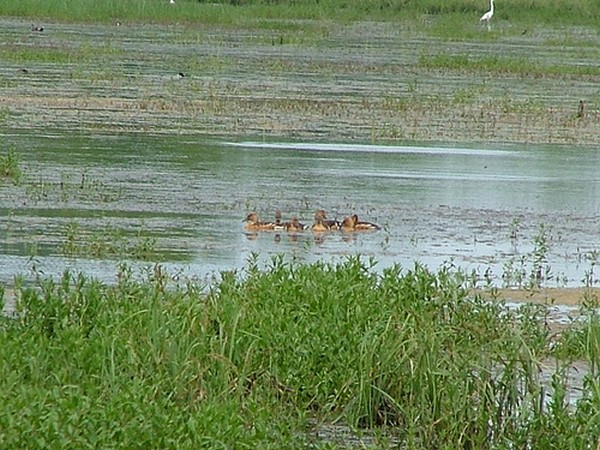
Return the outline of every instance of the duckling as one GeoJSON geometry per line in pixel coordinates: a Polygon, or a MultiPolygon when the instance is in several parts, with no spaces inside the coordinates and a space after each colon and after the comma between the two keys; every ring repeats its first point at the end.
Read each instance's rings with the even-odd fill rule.
{"type": "Polygon", "coordinates": [[[354,216],[349,216],[344,218],[342,222],[341,221],[340,229],[345,232],[350,232],[355,231],[355,227],[354,216]]]}
{"type": "Polygon", "coordinates": [[[343,221],[340,227],[342,231],[350,232],[355,231],[373,231],[381,229],[379,225],[369,222],[364,221],[360,221],[358,215],[354,214],[354,215],[346,217],[343,221]]]}
{"type": "Polygon", "coordinates": [[[327,220],[326,214],[325,210],[320,209],[315,212],[314,219],[314,223],[311,228],[314,232],[321,232],[337,230],[340,228],[340,224],[334,220],[327,220]]]}
{"type": "Polygon", "coordinates": [[[329,228],[325,225],[323,219],[321,218],[317,218],[315,215],[315,221],[313,225],[311,226],[311,230],[318,233],[325,232],[329,231],[329,228]]]}
{"type": "Polygon", "coordinates": [[[358,215],[354,214],[352,217],[352,219],[354,223],[354,229],[357,231],[372,231],[379,230],[382,228],[378,225],[370,222],[362,221],[360,221],[358,215]]]}
{"type": "Polygon", "coordinates": [[[275,229],[275,224],[272,222],[260,222],[258,215],[254,212],[249,213],[244,221],[246,222],[245,227],[247,230],[254,231],[266,231],[275,229]]]}
{"type": "Polygon", "coordinates": [[[275,216],[274,229],[278,231],[285,231],[286,227],[286,224],[282,222],[282,214],[280,209],[276,209],[275,214],[275,216]]]}
{"type": "Polygon", "coordinates": [[[304,224],[300,223],[298,217],[294,216],[291,220],[291,221],[285,224],[285,230],[289,232],[305,231],[306,227],[304,224]]]}

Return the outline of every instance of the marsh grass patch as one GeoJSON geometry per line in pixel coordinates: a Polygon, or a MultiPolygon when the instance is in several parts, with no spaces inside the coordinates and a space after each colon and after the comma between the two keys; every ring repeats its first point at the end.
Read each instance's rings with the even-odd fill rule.
{"type": "MultiPolygon", "coordinates": [[[[4,2],[0,7],[0,15],[11,16],[55,18],[60,20],[94,22],[106,22],[116,20],[139,21],[161,23],[173,22],[186,23],[218,23],[222,25],[234,25],[257,20],[303,20],[308,19],[331,20],[339,22],[362,20],[414,20],[424,17],[437,19],[451,17],[457,25],[464,27],[465,23],[477,23],[478,19],[489,7],[489,2],[482,0],[449,0],[442,3],[436,0],[380,0],[374,1],[352,0],[303,1],[287,0],[277,1],[251,0],[234,0],[206,1],[178,0],[173,6],[167,1],[151,2],[144,0],[134,0],[127,2],[95,2],[91,0],[75,0],[68,3],[52,0],[41,3],[36,0],[23,0],[18,2],[4,2]]],[[[496,5],[495,21],[517,22],[527,25],[542,23],[563,23],[594,24],[594,18],[600,14],[600,6],[593,0],[556,1],[548,0],[534,0],[526,3],[520,0],[506,0],[496,5]]]]}
{"type": "Polygon", "coordinates": [[[84,231],[77,221],[72,221],[64,227],[64,235],[61,247],[64,257],[78,257],[82,256],[103,259],[109,258],[120,259],[127,259],[148,260],[156,256],[157,252],[156,247],[157,239],[151,235],[141,226],[133,233],[126,233],[121,229],[107,225],[104,229],[93,232],[84,231]]]}
{"type": "MultiPolygon", "coordinates": [[[[549,393],[539,379],[540,364],[553,354],[543,306],[509,309],[500,301],[488,301],[472,293],[463,273],[450,265],[434,273],[417,264],[413,269],[387,268],[380,275],[373,270],[376,261],[353,257],[339,263],[295,264],[276,257],[263,269],[252,256],[244,270],[219,273],[206,287],[172,276],[156,264],[141,277],[121,264],[115,285],[106,285],[80,274],[67,273],[55,280],[40,276],[30,287],[17,280],[15,317],[0,320],[2,400],[5,413],[0,418],[3,445],[15,448],[34,441],[44,447],[60,441],[126,448],[136,442],[164,448],[192,448],[217,442],[249,446],[299,447],[311,442],[322,449],[332,445],[307,433],[309,417],[321,423],[342,422],[357,429],[382,428],[374,448],[381,448],[392,440],[417,449],[440,445],[473,448],[492,448],[504,442],[536,446],[547,443],[550,435],[559,448],[590,446],[598,437],[598,380],[589,378],[576,405],[565,402],[566,385],[559,364],[549,393]]],[[[591,364],[597,364],[597,353],[581,354],[591,364]]]]}
{"type": "Polygon", "coordinates": [[[16,152],[14,148],[9,148],[4,155],[0,155],[0,178],[5,179],[10,179],[13,183],[18,185],[21,181],[22,175],[21,164],[20,159],[16,152]]]}

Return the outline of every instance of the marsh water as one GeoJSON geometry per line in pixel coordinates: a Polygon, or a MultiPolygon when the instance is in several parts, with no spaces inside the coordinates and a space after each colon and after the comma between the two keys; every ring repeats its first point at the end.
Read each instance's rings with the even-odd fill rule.
{"type": "Polygon", "coordinates": [[[12,137],[25,152],[19,152],[26,177],[19,187],[5,184],[0,192],[0,281],[7,283],[17,274],[28,275],[32,269],[53,276],[67,269],[88,273],[108,282],[114,280],[119,260],[141,267],[158,263],[189,276],[203,278],[222,270],[241,269],[253,253],[265,264],[278,253],[298,261],[338,261],[348,255],[359,254],[377,261],[376,270],[396,264],[409,269],[418,261],[434,269],[449,262],[502,285],[511,269],[526,271],[523,284],[541,261],[546,286],[579,286],[595,262],[600,215],[597,202],[599,185],[596,168],[600,154],[594,150],[546,146],[491,146],[485,149],[432,146],[391,146],[211,140],[177,136],[102,135],[90,136],[24,134],[12,137]],[[329,217],[340,219],[352,213],[383,226],[381,231],[364,233],[247,233],[242,220],[249,211],[257,211],[263,220],[272,220],[276,207],[282,210],[285,219],[296,215],[310,225],[315,208],[326,208],[329,217]],[[120,239],[134,244],[151,238],[151,251],[140,260],[124,253],[103,254],[101,247],[95,256],[83,245],[95,239],[99,246],[108,245],[118,229],[120,239]],[[68,252],[69,230],[75,227],[82,252],[68,252]]]}
{"type": "MultiPolygon", "coordinates": [[[[5,180],[0,187],[0,282],[10,284],[16,275],[59,274],[65,270],[81,271],[112,283],[121,260],[141,269],[160,263],[172,272],[203,279],[223,270],[242,268],[254,253],[264,265],[276,254],[296,261],[335,261],[356,253],[376,261],[376,270],[395,264],[410,268],[418,261],[434,269],[451,263],[497,285],[522,285],[532,281],[549,286],[594,285],[600,220],[598,163],[599,159],[597,110],[591,101],[584,119],[574,123],[570,108],[597,91],[591,77],[526,77],[423,69],[420,60],[447,54],[484,56],[501,51],[513,58],[527,57],[542,64],[593,65],[598,56],[597,33],[583,29],[563,30],[564,42],[543,28],[526,33],[498,23],[488,38],[445,40],[423,34],[419,26],[399,28],[394,24],[273,23],[269,26],[232,29],[202,26],[167,26],[112,23],[101,25],[46,23],[42,34],[31,31],[30,22],[2,18],[0,81],[2,85],[1,145],[17,154],[23,174],[19,186],[5,180]],[[246,233],[241,220],[252,210],[270,221],[276,208],[309,224],[318,207],[337,220],[353,213],[384,227],[374,234],[246,233]],[[538,142],[542,137],[555,145],[508,143],[513,141],[538,142]]],[[[487,32],[475,23],[464,29],[472,36],[487,32]]]]}

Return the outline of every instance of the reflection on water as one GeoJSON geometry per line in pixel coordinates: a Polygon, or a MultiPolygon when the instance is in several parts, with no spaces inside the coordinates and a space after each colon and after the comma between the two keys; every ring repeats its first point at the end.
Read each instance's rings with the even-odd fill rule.
{"type": "Polygon", "coordinates": [[[66,227],[75,222],[88,239],[117,230],[128,236],[149,236],[156,240],[155,255],[149,263],[157,262],[198,277],[220,270],[242,267],[252,253],[258,253],[263,261],[280,252],[297,261],[331,260],[357,253],[377,259],[379,269],[397,263],[410,268],[416,260],[435,268],[447,261],[493,278],[498,284],[509,269],[534,270],[530,256],[542,224],[547,252],[543,256],[545,275],[553,277],[547,284],[579,285],[595,256],[600,217],[597,201],[599,182],[596,169],[600,152],[588,149],[540,146],[487,148],[409,147],[296,143],[222,142],[174,136],[79,136],[59,135],[33,136],[25,134],[9,136],[22,161],[25,179],[19,187],[4,183],[0,189],[0,281],[8,282],[17,274],[27,274],[33,263],[43,273],[56,274],[67,268],[89,272],[104,280],[113,281],[118,257],[95,258],[82,255],[65,258],[66,227]],[[323,207],[331,220],[355,213],[384,227],[376,233],[246,233],[242,220],[249,211],[257,211],[263,220],[273,220],[276,208],[282,209],[285,221],[296,215],[310,224],[315,210],[323,207]]]}

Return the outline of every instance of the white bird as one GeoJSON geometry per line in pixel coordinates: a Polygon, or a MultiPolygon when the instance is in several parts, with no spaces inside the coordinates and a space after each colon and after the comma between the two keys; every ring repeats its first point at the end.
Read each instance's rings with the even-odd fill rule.
{"type": "Polygon", "coordinates": [[[175,0],[170,0],[169,3],[171,4],[175,4],[175,0]]]}
{"type": "Polygon", "coordinates": [[[483,15],[480,19],[480,22],[485,22],[489,24],[490,19],[493,17],[494,11],[494,0],[490,0],[490,10],[483,15]]]}

